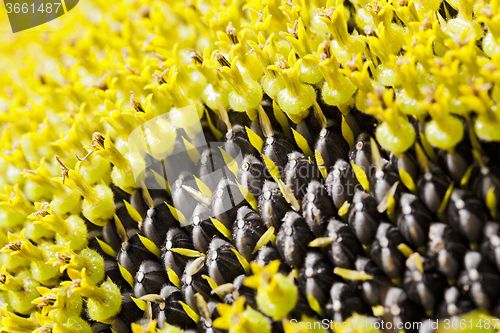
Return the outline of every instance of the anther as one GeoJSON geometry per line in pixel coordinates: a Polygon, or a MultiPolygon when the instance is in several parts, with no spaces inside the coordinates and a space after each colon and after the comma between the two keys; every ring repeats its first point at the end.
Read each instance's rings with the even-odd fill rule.
{"type": "Polygon", "coordinates": [[[17,241],[6,244],[2,250],[9,250],[16,251],[20,251],[21,249],[22,242],[18,240],[17,241]]]}
{"type": "Polygon", "coordinates": [[[216,59],[218,62],[222,67],[226,67],[231,68],[231,64],[230,63],[222,54],[218,53],[216,55],[216,59]]]}
{"type": "Polygon", "coordinates": [[[189,50],[192,61],[199,64],[203,64],[203,60],[202,56],[197,53],[194,49],[191,49],[189,50]]]}
{"type": "Polygon", "coordinates": [[[163,76],[163,72],[161,75],[157,73],[153,73],[152,76],[155,77],[157,81],[160,86],[167,83],[163,76]]]}
{"type": "Polygon", "coordinates": [[[47,215],[50,215],[47,210],[48,206],[49,208],[49,203],[46,202],[42,204],[40,209],[36,212],[31,215],[36,216],[42,215],[40,216],[44,217],[47,215]]]}
{"type": "Polygon", "coordinates": [[[69,177],[69,170],[60,159],[59,156],[55,155],[56,162],[57,161],[60,165],[60,167],[62,175],[62,183],[64,184],[66,177],[70,178],[69,177]]]}
{"type": "Polygon", "coordinates": [[[140,72],[138,70],[134,69],[128,65],[125,65],[124,68],[129,71],[133,74],[139,76],[140,74],[140,72]]]}
{"type": "Polygon", "coordinates": [[[145,112],[144,108],[143,107],[140,102],[136,99],[134,94],[135,93],[131,92],[130,100],[131,104],[136,111],[139,112],[145,112]]]}
{"type": "Polygon", "coordinates": [[[233,45],[235,45],[239,43],[237,36],[236,30],[233,26],[231,22],[230,21],[226,30],[226,33],[230,39],[233,45]]]}

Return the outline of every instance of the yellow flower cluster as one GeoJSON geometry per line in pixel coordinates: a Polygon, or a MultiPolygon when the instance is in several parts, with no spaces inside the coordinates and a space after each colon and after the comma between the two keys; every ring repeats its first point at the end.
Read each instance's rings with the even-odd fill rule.
{"type": "MultiPolygon", "coordinates": [[[[339,0],[194,0],[184,1],[128,0],[81,0],[77,7],[58,19],[43,26],[13,35],[5,33],[0,36],[0,242],[2,247],[0,280],[1,330],[7,332],[78,332],[90,332],[90,326],[80,318],[82,295],[95,319],[108,324],[120,310],[120,296],[113,284],[105,280],[103,259],[87,247],[87,220],[98,226],[104,226],[115,214],[112,186],[131,194],[139,188],[130,170],[145,163],[143,157],[130,153],[128,139],[133,130],[153,118],[187,106],[194,106],[200,118],[208,119],[207,107],[224,122],[228,122],[228,112],[245,112],[252,121],[258,118],[263,98],[272,101],[275,114],[282,124],[299,123],[311,114],[324,119],[318,99],[347,115],[353,109],[372,115],[379,121],[375,135],[382,148],[401,155],[419,139],[424,149],[431,146],[451,151],[467,134],[476,150],[480,141],[500,141],[500,0],[352,0],[345,4],[339,0]],[[65,270],[70,278],[60,283],[65,270]]],[[[150,133],[149,141],[154,149],[155,133],[150,133]]],[[[2,29],[7,30],[6,17],[2,16],[2,29]]],[[[135,324],[134,332],[143,331],[135,324]]]]}

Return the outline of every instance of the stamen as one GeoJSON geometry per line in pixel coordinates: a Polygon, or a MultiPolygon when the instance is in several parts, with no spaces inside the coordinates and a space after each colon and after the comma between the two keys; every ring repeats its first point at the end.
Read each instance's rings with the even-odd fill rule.
{"type": "Polygon", "coordinates": [[[130,98],[130,102],[134,109],[138,112],[145,112],[145,111],[142,105],[135,97],[135,96],[133,92],[130,93],[132,93],[130,98]]]}
{"type": "Polygon", "coordinates": [[[60,167],[62,175],[62,183],[64,184],[66,177],[70,178],[69,177],[69,170],[60,159],[59,156],[55,155],[56,162],[57,161],[60,165],[60,167]]]}
{"type": "Polygon", "coordinates": [[[193,62],[200,64],[203,64],[203,60],[202,56],[197,53],[194,49],[190,49],[189,51],[193,62]]]}
{"type": "Polygon", "coordinates": [[[239,43],[237,36],[236,30],[233,26],[231,22],[230,21],[226,30],[226,33],[230,39],[233,45],[235,45],[239,43]]]}
{"type": "Polygon", "coordinates": [[[218,53],[216,55],[216,59],[221,66],[231,68],[231,64],[229,62],[222,54],[218,53]]]}

